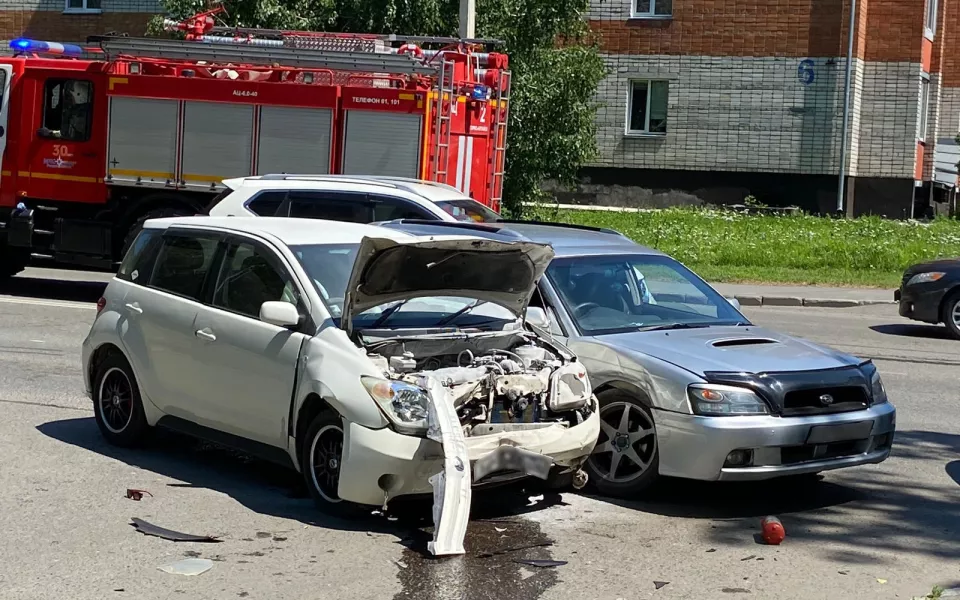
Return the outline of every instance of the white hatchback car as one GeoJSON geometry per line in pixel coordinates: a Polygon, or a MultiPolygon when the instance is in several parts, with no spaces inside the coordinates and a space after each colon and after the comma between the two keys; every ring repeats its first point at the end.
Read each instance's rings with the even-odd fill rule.
{"type": "Polygon", "coordinates": [[[422,180],[382,176],[269,174],[223,180],[226,189],[214,198],[207,210],[208,216],[280,216],[366,223],[403,219],[480,222],[495,222],[501,217],[496,212],[449,185],[422,180]]]}
{"type": "Polygon", "coordinates": [[[522,315],[553,252],[549,246],[528,242],[502,242],[463,236],[419,237],[371,225],[287,218],[181,217],[148,221],[104,293],[82,351],[85,386],[94,403],[97,424],[108,442],[125,446],[141,442],[152,426],[164,426],[231,446],[299,469],[319,506],[336,509],[346,502],[381,506],[395,496],[435,492],[435,502],[465,525],[471,485],[529,476],[560,482],[578,476],[599,435],[597,404],[583,365],[564,347],[524,326],[522,315]]]}

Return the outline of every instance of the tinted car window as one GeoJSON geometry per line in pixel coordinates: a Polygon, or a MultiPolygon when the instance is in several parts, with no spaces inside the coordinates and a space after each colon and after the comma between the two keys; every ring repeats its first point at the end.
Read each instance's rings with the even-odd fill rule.
{"type": "Polygon", "coordinates": [[[218,240],[212,237],[200,237],[168,234],[163,236],[162,243],[150,283],[151,287],[196,300],[200,299],[206,274],[209,270],[217,250],[218,240]]]}
{"type": "Polygon", "coordinates": [[[296,288],[288,276],[277,269],[266,253],[252,244],[239,243],[229,246],[213,296],[214,306],[254,318],[259,318],[261,304],[270,301],[285,301],[295,305],[299,302],[296,288]]]}
{"type": "Polygon", "coordinates": [[[259,216],[275,216],[283,201],[286,196],[286,192],[262,192],[256,195],[247,205],[249,209],[259,216]]]}
{"type": "Polygon", "coordinates": [[[291,194],[289,201],[290,205],[289,217],[321,219],[362,223],[369,223],[373,221],[372,204],[362,196],[350,197],[345,195],[340,197],[323,194],[298,193],[295,197],[291,194]]]}
{"type": "Polygon", "coordinates": [[[148,279],[155,263],[159,249],[162,245],[162,231],[154,229],[142,229],[128,250],[118,271],[118,279],[140,283],[148,279]]]}
{"type": "Polygon", "coordinates": [[[431,213],[405,201],[399,199],[386,197],[377,197],[374,209],[374,221],[383,221],[401,219],[425,219],[436,220],[436,217],[431,213]]]}

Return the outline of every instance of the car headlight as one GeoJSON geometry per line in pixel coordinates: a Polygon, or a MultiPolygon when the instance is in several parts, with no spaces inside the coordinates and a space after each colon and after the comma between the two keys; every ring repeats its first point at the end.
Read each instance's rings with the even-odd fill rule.
{"type": "Polygon", "coordinates": [[[872,404],[877,404],[886,403],[888,400],[884,385],[878,371],[875,370],[871,378],[872,400],[872,404]]]}
{"type": "Polygon", "coordinates": [[[430,399],[428,394],[422,387],[399,381],[393,381],[371,376],[362,376],[361,381],[363,385],[382,412],[391,422],[396,430],[401,433],[415,435],[420,435],[426,433],[428,427],[427,418],[430,399]]]}
{"type": "Polygon", "coordinates": [[[947,274],[943,272],[927,272],[925,273],[920,273],[913,276],[909,279],[906,285],[910,285],[933,282],[937,281],[944,277],[947,274]]]}
{"type": "Polygon", "coordinates": [[[770,410],[767,404],[755,393],[748,389],[730,386],[716,385],[695,384],[688,387],[688,393],[694,414],[709,416],[733,416],[770,414],[770,410]]]}

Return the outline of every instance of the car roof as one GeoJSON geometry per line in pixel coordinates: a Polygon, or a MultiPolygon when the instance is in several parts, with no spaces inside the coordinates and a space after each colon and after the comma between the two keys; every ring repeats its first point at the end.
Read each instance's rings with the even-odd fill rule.
{"type": "MultiPolygon", "coordinates": [[[[349,222],[314,219],[279,217],[231,217],[186,216],[147,220],[144,224],[144,228],[163,229],[174,227],[200,228],[251,234],[272,236],[288,246],[312,244],[348,244],[359,243],[364,237],[385,238],[397,241],[413,241],[416,237],[405,232],[367,224],[361,224],[349,222]]],[[[470,235],[465,233],[444,231],[444,235],[470,235]]]]}
{"type": "Polygon", "coordinates": [[[430,202],[471,199],[458,189],[450,185],[423,180],[399,177],[366,175],[310,174],[267,174],[257,176],[229,179],[223,182],[228,188],[235,189],[243,187],[252,187],[260,189],[304,190],[315,189],[327,189],[332,185],[340,187],[354,187],[368,191],[379,191],[388,193],[392,190],[404,191],[430,202]]]}
{"type": "Polygon", "coordinates": [[[462,230],[461,234],[500,240],[527,241],[552,245],[556,257],[596,255],[638,254],[663,255],[660,251],[637,244],[623,234],[611,229],[556,223],[528,221],[504,221],[491,223],[438,222],[415,220],[397,220],[377,224],[382,227],[404,232],[414,235],[431,235],[452,234],[457,230],[462,230]]]}

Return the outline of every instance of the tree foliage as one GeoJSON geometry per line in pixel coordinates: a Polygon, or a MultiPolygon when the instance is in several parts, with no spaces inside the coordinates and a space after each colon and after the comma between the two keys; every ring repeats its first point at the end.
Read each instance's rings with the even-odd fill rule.
{"type": "MultiPolygon", "coordinates": [[[[596,48],[588,40],[584,16],[589,0],[477,0],[477,36],[504,40],[502,51],[509,55],[513,75],[504,202],[508,211],[518,215],[524,202],[540,200],[542,181],[551,179],[570,184],[574,182],[578,168],[596,155],[594,94],[606,70],[596,48]]],[[[224,22],[231,26],[285,29],[457,36],[459,0],[226,0],[224,22]]],[[[162,0],[169,17],[178,21],[206,9],[205,0],[162,0]]],[[[160,21],[155,21],[151,29],[158,32],[160,21]]]]}

